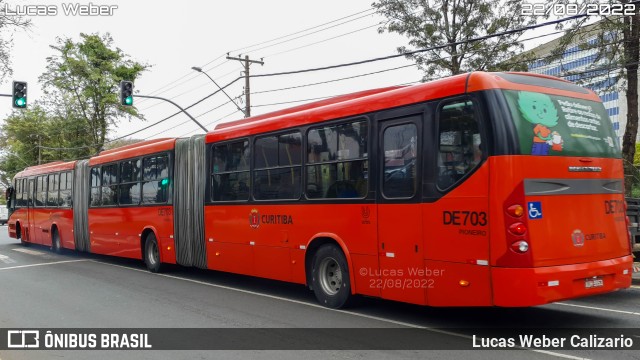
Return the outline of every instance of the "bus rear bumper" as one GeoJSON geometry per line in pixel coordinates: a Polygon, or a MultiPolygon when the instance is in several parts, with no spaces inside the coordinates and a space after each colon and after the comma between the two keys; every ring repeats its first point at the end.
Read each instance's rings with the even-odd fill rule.
{"type": "Polygon", "coordinates": [[[632,269],[633,259],[630,255],[623,257],[586,263],[557,266],[533,268],[492,268],[493,300],[495,306],[516,307],[535,306],[568,299],[605,293],[630,287],[632,279],[632,269]]]}

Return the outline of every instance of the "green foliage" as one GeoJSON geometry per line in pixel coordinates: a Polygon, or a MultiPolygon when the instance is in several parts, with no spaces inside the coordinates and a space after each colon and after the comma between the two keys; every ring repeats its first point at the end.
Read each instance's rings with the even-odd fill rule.
{"type": "Polygon", "coordinates": [[[58,40],[53,47],[55,54],[47,59],[47,70],[39,77],[45,89],[45,99],[22,110],[13,112],[0,127],[0,183],[7,186],[14,175],[26,167],[56,160],[71,160],[91,156],[103,148],[107,134],[122,116],[129,118],[141,118],[135,107],[123,107],[119,105],[118,90],[120,80],[135,80],[148,66],[131,60],[119,49],[115,47],[109,34],[104,35],[94,34],[90,35],[80,34],[81,41],[75,42],[68,38],[58,40]]]}
{"type": "Polygon", "coordinates": [[[60,116],[50,114],[46,109],[37,103],[24,110],[15,110],[0,127],[0,147],[4,150],[0,159],[0,176],[4,175],[3,183],[7,184],[9,179],[16,173],[29,166],[38,164],[38,158],[43,163],[58,160],[69,160],[89,156],[90,154],[89,148],[82,146],[90,141],[85,124],[77,119],[60,116]],[[71,148],[62,151],[58,148],[71,148]]]}
{"type": "MultiPolygon", "coordinates": [[[[0,80],[4,80],[9,76],[13,74],[13,71],[10,57],[13,44],[13,34],[16,30],[21,29],[25,30],[31,27],[31,20],[27,17],[16,15],[8,15],[3,12],[0,15],[0,80]]],[[[4,10],[6,5],[9,9],[13,8],[2,0],[0,0],[0,7],[4,10]]]]}
{"type": "Polygon", "coordinates": [[[466,42],[466,40],[482,36],[495,34],[523,27],[535,23],[536,17],[521,17],[522,0],[379,0],[371,5],[380,13],[388,19],[386,25],[380,28],[379,32],[386,31],[403,35],[409,39],[408,46],[398,47],[398,52],[415,61],[419,68],[424,71],[425,76],[423,80],[436,76],[452,75],[472,71],[523,70],[527,67],[524,62],[512,63],[507,65],[505,60],[510,59],[523,49],[523,45],[517,41],[522,35],[522,31],[480,41],[466,42]],[[414,49],[436,48],[425,52],[410,54],[414,49]]]}
{"type": "Polygon", "coordinates": [[[113,127],[120,116],[142,118],[135,107],[124,107],[119,104],[118,93],[120,80],[128,80],[133,81],[150,66],[132,60],[118,48],[114,46],[112,37],[108,33],[104,35],[94,34],[80,34],[81,39],[78,43],[68,38],[62,39],[58,37],[56,45],[50,46],[57,51],[55,55],[47,58],[47,71],[41,75],[40,80],[44,85],[45,91],[54,108],[63,109],[74,118],[84,121],[91,137],[89,145],[94,153],[102,148],[109,130],[113,127]]]}

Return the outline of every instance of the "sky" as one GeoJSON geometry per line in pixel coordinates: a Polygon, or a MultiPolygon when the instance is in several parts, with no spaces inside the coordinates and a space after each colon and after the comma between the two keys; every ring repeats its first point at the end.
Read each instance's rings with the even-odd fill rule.
{"type": "MultiPolygon", "coordinates": [[[[12,57],[14,75],[0,84],[0,88],[10,90],[12,80],[28,81],[28,99],[31,104],[43,95],[37,78],[45,71],[47,57],[56,53],[50,47],[58,37],[70,37],[77,40],[80,33],[110,33],[116,45],[133,59],[152,66],[135,82],[135,93],[166,97],[185,108],[218,89],[205,75],[191,70],[192,66],[202,67],[221,87],[242,76],[243,67],[240,62],[226,59],[226,54],[264,60],[264,65],[252,64],[250,70],[252,75],[273,73],[326,66],[396,54],[396,48],[407,43],[405,38],[396,34],[380,34],[377,30],[384,19],[373,11],[370,0],[326,0],[321,2],[280,0],[264,1],[249,0],[235,1],[98,0],[94,1],[8,0],[9,5],[55,5],[59,13],[55,16],[32,16],[32,29],[15,33],[12,57]],[[66,16],[63,4],[113,5],[113,16],[66,16]]],[[[250,81],[252,116],[308,102],[312,99],[323,98],[368,89],[415,82],[421,80],[421,72],[407,59],[398,58],[356,66],[294,75],[254,78],[250,81]],[[311,84],[373,72],[379,73],[316,85],[311,84]]],[[[132,134],[176,112],[176,108],[166,102],[136,98],[134,104],[146,120],[122,120],[108,136],[112,138],[129,135],[138,139],[187,136],[203,132],[183,113],[148,129],[132,134]]],[[[239,119],[243,116],[223,93],[219,93],[187,110],[210,131],[218,123],[239,119]]],[[[231,84],[226,91],[244,109],[244,78],[231,84]]],[[[525,33],[524,38],[555,32],[552,26],[525,33]]],[[[0,108],[0,120],[11,112],[10,99],[6,98],[6,105],[0,108]]],[[[553,37],[524,41],[525,48],[531,48],[553,37]]]]}

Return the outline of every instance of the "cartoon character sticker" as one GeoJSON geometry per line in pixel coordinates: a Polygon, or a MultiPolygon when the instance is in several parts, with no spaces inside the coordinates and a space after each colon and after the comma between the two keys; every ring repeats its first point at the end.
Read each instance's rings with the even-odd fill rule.
{"type": "Polygon", "coordinates": [[[558,124],[558,112],[550,97],[545,94],[521,91],[518,96],[518,104],[519,110],[523,118],[534,125],[533,132],[534,134],[531,155],[548,155],[550,148],[555,151],[562,151],[563,140],[559,133],[550,129],[558,124]]]}

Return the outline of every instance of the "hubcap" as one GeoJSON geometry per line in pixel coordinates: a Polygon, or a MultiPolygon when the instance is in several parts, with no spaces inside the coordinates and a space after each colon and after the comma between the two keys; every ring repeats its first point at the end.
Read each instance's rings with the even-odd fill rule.
{"type": "Polygon", "coordinates": [[[149,261],[151,264],[155,264],[157,262],[158,256],[158,249],[156,244],[154,243],[156,242],[151,242],[150,247],[149,256],[148,254],[149,260],[149,261]]]}
{"type": "Polygon", "coordinates": [[[340,267],[337,261],[333,258],[328,257],[322,260],[319,267],[319,276],[320,284],[324,292],[330,295],[334,295],[338,293],[342,286],[342,272],[340,267]]]}

